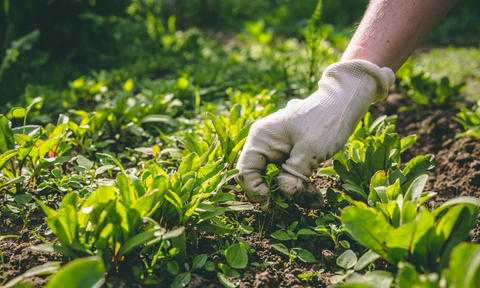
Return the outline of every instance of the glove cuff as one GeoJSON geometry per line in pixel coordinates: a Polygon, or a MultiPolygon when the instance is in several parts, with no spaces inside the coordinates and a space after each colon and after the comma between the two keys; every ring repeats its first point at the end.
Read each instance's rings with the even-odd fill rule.
{"type": "MultiPolygon", "coordinates": [[[[375,64],[365,60],[349,60],[347,61],[338,62],[329,66],[324,72],[322,78],[318,83],[319,87],[322,87],[323,82],[331,83],[331,79],[341,79],[349,81],[355,79],[362,79],[361,83],[368,85],[369,87],[365,87],[370,93],[361,93],[369,97],[368,104],[374,103],[385,99],[388,93],[389,87],[393,85],[395,80],[395,74],[390,68],[386,67],[381,68],[375,64]]],[[[357,83],[343,83],[340,85],[352,85],[357,83]]],[[[359,89],[359,87],[351,87],[359,89]]]]}

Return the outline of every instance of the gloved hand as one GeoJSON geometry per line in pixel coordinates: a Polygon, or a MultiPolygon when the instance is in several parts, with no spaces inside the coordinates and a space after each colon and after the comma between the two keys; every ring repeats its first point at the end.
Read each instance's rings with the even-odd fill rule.
{"type": "Polygon", "coordinates": [[[309,180],[313,170],[322,162],[331,157],[342,148],[355,129],[361,119],[366,113],[370,104],[384,99],[395,78],[393,71],[388,68],[381,68],[371,62],[363,60],[352,60],[336,63],[328,67],[324,72],[317,91],[304,100],[290,100],[286,107],[260,120],[253,124],[237,165],[239,172],[236,179],[242,187],[251,201],[263,203],[267,201],[269,188],[265,185],[262,173],[268,163],[282,164],[282,168],[287,172],[281,172],[277,177],[280,187],[279,191],[289,199],[298,198],[303,199],[310,206],[323,206],[323,198],[321,193],[309,180]]]}

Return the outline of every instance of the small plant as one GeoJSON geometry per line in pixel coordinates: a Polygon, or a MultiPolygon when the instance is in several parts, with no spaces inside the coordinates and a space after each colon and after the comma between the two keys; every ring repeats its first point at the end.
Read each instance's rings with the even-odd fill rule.
{"type": "Polygon", "coordinates": [[[298,221],[294,221],[291,225],[287,225],[286,227],[280,226],[282,225],[277,224],[277,227],[281,229],[279,230],[278,230],[271,234],[271,237],[281,241],[291,241],[291,245],[295,247],[295,242],[298,238],[298,237],[303,235],[304,236],[314,235],[318,234],[316,233],[310,229],[306,228],[304,228],[300,229],[297,233],[294,232],[299,222],[298,221]]]}
{"type": "Polygon", "coordinates": [[[338,271],[334,273],[336,274],[329,279],[332,284],[336,284],[342,281],[356,270],[351,269],[356,265],[358,259],[356,255],[353,251],[349,249],[339,256],[336,261],[337,265],[344,269],[345,270],[338,271]]]}
{"type": "Polygon", "coordinates": [[[344,248],[348,248],[349,244],[348,241],[340,241],[339,239],[342,234],[346,231],[342,226],[340,220],[331,214],[327,214],[322,217],[315,220],[315,224],[317,225],[314,229],[315,232],[317,232],[317,236],[322,240],[324,239],[328,239],[333,241],[337,248],[340,243],[344,248]]]}
{"type": "Polygon", "coordinates": [[[301,261],[309,263],[315,263],[318,261],[317,260],[312,253],[305,249],[298,247],[296,247],[289,249],[284,245],[282,244],[273,244],[272,247],[283,254],[288,256],[289,258],[289,262],[293,261],[294,259],[299,258],[301,261]]]}
{"type": "Polygon", "coordinates": [[[299,278],[303,281],[305,281],[307,286],[310,287],[309,284],[309,282],[311,279],[319,274],[323,273],[325,270],[323,269],[318,270],[320,271],[310,271],[309,273],[305,273],[299,274],[296,276],[299,278]]]}
{"type": "MultiPolygon", "coordinates": [[[[201,269],[206,264],[207,260],[207,255],[205,254],[200,254],[202,255],[197,255],[193,260],[192,266],[191,266],[187,263],[185,263],[185,268],[186,272],[183,272],[177,275],[170,287],[173,288],[179,288],[187,286],[190,282],[191,280],[191,276],[193,271],[201,269]]],[[[175,275],[178,273],[178,263],[175,267],[175,265],[170,265],[169,272],[170,272],[175,275]]],[[[177,263],[175,262],[168,262],[171,263],[177,263]]]]}
{"type": "Polygon", "coordinates": [[[428,77],[422,72],[422,73],[409,77],[408,86],[410,89],[407,94],[416,104],[431,109],[446,109],[454,107],[464,99],[465,95],[461,94],[460,91],[466,84],[466,82],[451,86],[449,78],[445,77],[436,81],[428,77]]]}
{"type": "Polygon", "coordinates": [[[460,109],[462,110],[457,115],[457,117],[451,117],[456,121],[463,125],[465,132],[460,133],[455,136],[458,137],[464,137],[468,136],[473,137],[480,139],[480,107],[478,102],[476,106],[473,111],[465,107],[460,109]]]}
{"type": "Polygon", "coordinates": [[[274,264],[274,262],[272,261],[268,261],[267,257],[266,259],[265,257],[264,261],[259,263],[260,262],[252,262],[251,265],[255,267],[261,267],[259,268],[263,271],[268,267],[274,264]]]}

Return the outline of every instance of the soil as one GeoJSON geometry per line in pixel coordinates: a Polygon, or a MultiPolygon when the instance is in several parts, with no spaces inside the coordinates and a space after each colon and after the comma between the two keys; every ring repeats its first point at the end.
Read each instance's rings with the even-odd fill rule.
{"type": "MultiPolygon", "coordinates": [[[[430,171],[430,178],[425,190],[439,192],[427,205],[437,206],[454,197],[466,195],[480,198],[480,140],[467,138],[455,138],[456,134],[463,131],[461,125],[451,119],[459,110],[444,110],[424,111],[417,109],[398,111],[403,107],[415,107],[408,98],[399,94],[391,94],[383,101],[372,108],[372,115],[376,116],[397,114],[396,131],[402,138],[415,133],[418,137],[417,142],[402,155],[402,163],[406,162],[417,155],[432,154],[436,156],[437,166],[430,171]]],[[[271,244],[282,243],[269,235],[278,229],[275,224],[283,226],[292,224],[293,219],[298,220],[303,216],[314,214],[320,216],[322,210],[308,210],[293,204],[289,209],[289,214],[285,213],[272,225],[264,224],[265,215],[256,204],[254,211],[240,212],[229,215],[241,222],[243,218],[248,218],[248,224],[255,228],[253,233],[240,237],[247,242],[255,252],[249,254],[249,263],[269,261],[274,263],[267,267],[256,267],[249,265],[244,269],[236,269],[242,276],[238,279],[232,279],[234,282],[240,280],[239,287],[327,287],[332,286],[328,279],[337,271],[342,269],[335,264],[336,257],[346,249],[334,245],[332,241],[317,241],[310,239],[299,239],[295,242],[296,246],[309,250],[319,262],[312,264],[306,263],[297,259],[290,261],[289,257],[275,250],[271,244]],[[308,283],[299,279],[297,275],[319,270],[324,268],[324,272],[312,277],[308,283]],[[259,235],[261,226],[264,231],[259,235]]],[[[56,254],[35,252],[29,249],[29,245],[38,243],[39,240],[32,241],[27,237],[23,237],[23,244],[17,239],[6,239],[0,243],[5,263],[5,277],[9,280],[30,268],[48,261],[61,260],[60,256],[56,254]]],[[[168,287],[175,277],[167,272],[157,278],[154,285],[136,282],[131,272],[123,271],[114,275],[108,275],[107,279],[108,287],[168,287]]],[[[206,253],[211,254],[217,251],[219,240],[225,241],[227,237],[197,232],[199,242],[197,250],[189,246],[189,255],[206,253]]],[[[188,287],[206,287],[210,288],[225,287],[218,281],[216,272],[208,272],[203,270],[193,275],[188,287]]],[[[0,235],[23,235],[31,235],[20,225],[13,225],[3,222],[0,235]]],[[[41,211],[36,211],[30,218],[26,228],[31,231],[39,225],[46,227],[41,211]]],[[[319,188],[337,186],[341,183],[318,177],[315,182],[319,188]]],[[[471,242],[480,243],[480,226],[477,221],[477,225],[470,237],[471,242]]],[[[45,282],[45,278],[35,277],[27,282],[35,287],[41,287],[45,282]]],[[[224,256],[218,255],[212,257],[215,264],[226,263],[224,256]]],[[[236,195],[238,201],[248,201],[241,195],[236,195]]],[[[350,240],[345,233],[339,240],[350,240]]],[[[331,165],[331,161],[327,161],[324,166],[331,165]]]]}

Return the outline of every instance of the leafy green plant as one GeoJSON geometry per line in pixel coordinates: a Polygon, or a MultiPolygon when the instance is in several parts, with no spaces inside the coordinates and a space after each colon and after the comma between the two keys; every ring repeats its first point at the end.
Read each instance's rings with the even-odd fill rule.
{"type": "Polygon", "coordinates": [[[310,287],[309,284],[309,282],[311,279],[319,274],[323,273],[325,270],[326,269],[321,269],[317,271],[310,271],[309,273],[305,273],[299,274],[296,276],[299,278],[303,281],[305,281],[307,286],[310,287]]]}
{"type": "Polygon", "coordinates": [[[330,282],[333,284],[339,283],[340,282],[350,275],[350,274],[354,272],[353,268],[356,264],[358,259],[356,255],[351,249],[347,250],[343,253],[337,258],[336,262],[338,266],[344,269],[344,270],[339,271],[335,272],[335,275],[330,278],[330,282]]]}
{"type": "MultiPolygon", "coordinates": [[[[68,126],[65,122],[69,119],[60,115],[57,126],[49,125],[46,130],[44,127],[31,125],[11,128],[11,122],[4,116],[0,114],[0,154],[0,177],[1,181],[0,188],[6,187],[12,185],[11,191],[14,193],[23,193],[29,183],[33,186],[37,183],[37,178],[44,169],[67,162],[71,157],[62,156],[68,146],[65,142],[68,126]],[[44,134],[48,135],[46,140],[40,139],[44,134]]],[[[14,113],[25,119],[33,104],[26,109],[20,108],[14,110],[14,113]]]]}
{"type": "Polygon", "coordinates": [[[310,236],[318,234],[316,233],[310,229],[306,228],[301,228],[298,232],[294,232],[299,222],[298,221],[294,221],[291,225],[287,225],[286,227],[280,226],[282,225],[277,224],[277,227],[281,229],[279,230],[278,230],[271,234],[271,237],[281,241],[290,241],[291,245],[295,247],[295,242],[298,238],[300,236],[310,236]]]}
{"type": "Polygon", "coordinates": [[[409,263],[403,262],[399,262],[396,277],[391,273],[383,271],[368,272],[363,275],[356,273],[350,274],[345,280],[347,284],[338,284],[333,287],[389,288],[392,287],[392,282],[395,281],[395,287],[431,288],[450,287],[448,288],[459,287],[469,287],[476,288],[480,287],[479,279],[480,267],[480,262],[477,257],[480,252],[480,248],[478,244],[466,243],[461,243],[452,250],[448,267],[440,272],[431,272],[427,271],[422,274],[418,272],[415,266],[409,263]]]}
{"type": "Polygon", "coordinates": [[[466,82],[451,86],[449,78],[445,77],[436,81],[426,76],[423,72],[416,75],[409,77],[408,86],[410,89],[407,94],[416,104],[431,109],[448,109],[457,105],[466,97],[459,91],[465,86],[466,82]]]}
{"type": "Polygon", "coordinates": [[[478,108],[478,102],[477,104],[477,108],[473,108],[473,111],[465,107],[461,108],[461,112],[457,113],[457,117],[451,117],[456,121],[463,125],[465,132],[460,133],[455,136],[458,137],[464,137],[468,136],[477,138],[480,138],[480,108],[478,108]]]}
{"type": "Polygon", "coordinates": [[[264,261],[259,263],[260,262],[254,262],[250,263],[252,266],[257,267],[261,267],[259,268],[263,271],[268,267],[274,264],[274,262],[272,261],[268,261],[267,257],[266,259],[265,257],[264,261]]]}
{"type": "Polygon", "coordinates": [[[301,247],[296,247],[289,249],[284,245],[282,244],[273,244],[272,247],[283,254],[288,256],[289,258],[289,262],[293,261],[294,259],[299,258],[301,261],[309,263],[316,263],[317,261],[313,254],[306,249],[300,248],[301,247]]]}
{"type": "MultiPolygon", "coordinates": [[[[313,229],[317,233],[317,237],[322,240],[332,240],[337,248],[340,243],[342,246],[349,246],[348,242],[344,240],[343,242],[339,240],[340,236],[343,235],[346,230],[341,224],[340,220],[331,214],[327,214],[322,217],[315,220],[316,227],[313,229]]],[[[344,248],[350,248],[346,247],[344,248]]]]}
{"type": "MultiPolygon", "coordinates": [[[[193,271],[201,269],[206,263],[207,261],[207,255],[205,254],[200,254],[202,255],[197,255],[193,260],[192,266],[191,266],[187,263],[185,263],[185,269],[188,271],[178,274],[172,283],[170,287],[175,288],[184,287],[190,283],[191,279],[191,275],[193,271]]],[[[177,270],[177,274],[178,272],[178,265],[177,268],[171,269],[169,270],[177,270]]],[[[174,262],[169,262],[172,263],[174,262]]]]}
{"type": "Polygon", "coordinates": [[[460,197],[447,201],[433,212],[422,206],[416,208],[414,201],[418,201],[419,194],[414,199],[402,201],[402,205],[395,205],[400,211],[399,227],[392,225],[383,215],[368,207],[347,207],[342,214],[342,223],[353,239],[379,255],[387,261],[395,265],[402,261],[414,264],[419,271],[439,272],[447,266],[451,250],[467,237],[470,230],[474,227],[478,214],[478,206],[480,206],[478,199],[471,197],[460,197]]]}
{"type": "MultiPolygon", "coordinates": [[[[347,158],[346,162],[339,160],[334,160],[334,168],[344,182],[343,186],[349,198],[365,202],[372,206],[380,199],[377,191],[376,186],[388,186],[394,184],[398,179],[401,190],[396,189],[394,199],[401,191],[404,195],[414,181],[428,170],[433,168],[435,164],[434,155],[418,156],[406,163],[404,167],[400,169],[400,153],[413,143],[411,138],[407,138],[400,140],[398,134],[386,134],[388,128],[375,140],[374,145],[363,145],[365,149],[358,149],[352,145],[351,150],[353,152],[347,154],[347,158]]],[[[386,191],[380,192],[386,203],[386,191]]]]}

